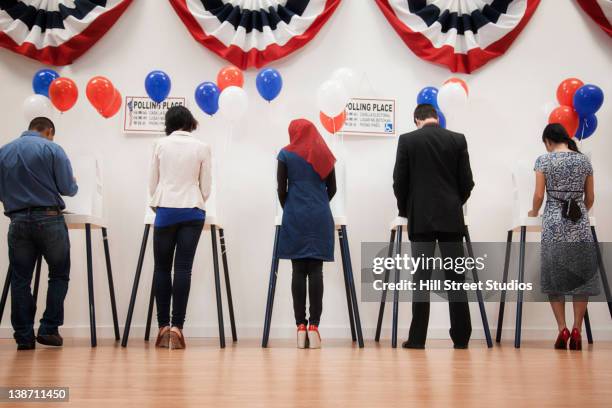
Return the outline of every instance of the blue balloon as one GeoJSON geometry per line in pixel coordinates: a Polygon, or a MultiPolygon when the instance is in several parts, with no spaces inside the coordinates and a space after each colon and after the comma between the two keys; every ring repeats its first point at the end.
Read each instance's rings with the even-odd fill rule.
{"type": "Polygon", "coordinates": [[[280,74],[277,70],[270,68],[266,68],[259,72],[256,79],[256,86],[259,93],[265,100],[269,102],[276,98],[280,94],[283,84],[282,78],[280,74]]]}
{"type": "Polygon", "coordinates": [[[574,101],[574,108],[581,117],[586,117],[595,114],[602,106],[604,99],[604,95],[602,89],[595,85],[587,84],[577,90],[574,96],[573,103],[574,101]]]}
{"type": "Polygon", "coordinates": [[[590,116],[580,117],[579,127],[576,132],[575,137],[579,140],[583,140],[593,135],[598,125],[598,121],[596,115],[588,115],[590,116]]]}
{"type": "Polygon", "coordinates": [[[445,129],[446,129],[446,119],[443,113],[439,110],[437,110],[439,122],[439,126],[445,129]]]}
{"type": "Polygon", "coordinates": [[[434,106],[438,111],[439,109],[437,99],[438,89],[434,87],[426,87],[420,91],[417,97],[417,104],[429,104],[434,106]]]}
{"type": "Polygon", "coordinates": [[[195,99],[198,105],[203,111],[209,115],[214,115],[218,111],[219,107],[219,102],[220,90],[217,85],[212,82],[204,82],[197,87],[195,91],[195,99]]]}
{"type": "Polygon", "coordinates": [[[32,86],[35,94],[43,95],[44,96],[49,97],[49,93],[48,95],[50,84],[55,80],[61,76],[55,71],[50,69],[42,69],[35,73],[32,82],[32,86]]]}
{"type": "Polygon", "coordinates": [[[160,103],[165,100],[168,96],[170,92],[171,86],[171,81],[169,77],[165,72],[161,71],[152,71],[146,76],[145,83],[145,88],[147,93],[152,100],[158,103],[160,103]]]}

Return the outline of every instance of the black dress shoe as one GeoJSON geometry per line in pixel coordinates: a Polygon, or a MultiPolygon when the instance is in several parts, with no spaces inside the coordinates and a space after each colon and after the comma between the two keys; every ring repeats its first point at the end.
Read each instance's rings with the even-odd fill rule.
{"type": "Polygon", "coordinates": [[[45,334],[41,335],[39,334],[36,339],[37,342],[44,345],[50,346],[61,347],[63,344],[63,338],[58,334],[45,334]]]}
{"type": "Polygon", "coordinates": [[[454,349],[468,349],[468,345],[466,343],[465,345],[455,344],[454,347],[454,349]]]}
{"type": "Polygon", "coordinates": [[[408,342],[410,341],[406,341],[402,343],[402,348],[407,349],[425,349],[425,345],[423,344],[413,344],[408,342]]]}
{"type": "Polygon", "coordinates": [[[33,341],[29,343],[18,343],[17,346],[17,350],[34,350],[35,348],[35,342],[33,341]]]}

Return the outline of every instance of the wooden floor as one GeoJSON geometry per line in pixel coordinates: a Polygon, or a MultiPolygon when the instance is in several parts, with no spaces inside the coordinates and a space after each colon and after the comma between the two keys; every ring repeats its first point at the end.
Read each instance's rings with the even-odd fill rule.
{"type": "MultiPolygon", "coordinates": [[[[368,342],[362,350],[343,340],[326,341],[322,350],[298,350],[287,340],[272,340],[268,349],[261,349],[257,340],[244,340],[221,351],[215,339],[188,339],[188,350],[158,350],[134,338],[126,350],[112,341],[101,341],[97,348],[91,350],[86,339],[67,339],[63,349],[38,348],[34,351],[17,352],[11,340],[0,340],[0,386],[66,386],[70,388],[70,402],[50,406],[95,407],[284,407],[385,407],[431,406],[438,407],[612,407],[612,343],[599,343],[580,352],[554,351],[549,342],[525,342],[520,350],[513,349],[511,341],[491,350],[486,349],[481,341],[474,341],[469,350],[452,350],[448,341],[430,341],[427,350],[390,349],[388,340],[380,344],[368,342]]],[[[17,407],[41,407],[40,403],[11,405],[17,407]]]]}

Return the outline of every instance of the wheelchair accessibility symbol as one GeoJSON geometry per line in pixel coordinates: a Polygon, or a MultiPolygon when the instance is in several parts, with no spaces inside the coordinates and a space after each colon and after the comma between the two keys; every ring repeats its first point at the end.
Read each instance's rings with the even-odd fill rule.
{"type": "Polygon", "coordinates": [[[385,129],[384,127],[386,133],[392,133],[393,131],[393,123],[389,122],[388,121],[385,125],[385,129]]]}

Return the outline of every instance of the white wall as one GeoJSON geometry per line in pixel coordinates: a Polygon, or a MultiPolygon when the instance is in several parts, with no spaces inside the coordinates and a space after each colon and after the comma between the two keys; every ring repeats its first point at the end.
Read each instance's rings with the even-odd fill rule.
{"type": "MultiPolygon", "coordinates": [[[[417,91],[428,85],[438,86],[451,75],[446,69],[424,62],[412,54],[388,24],[373,1],[346,1],[314,40],[302,50],[274,65],[284,76],[285,88],[277,101],[268,105],[258,96],[254,85],[255,71],[247,72],[245,87],[251,99],[250,115],[234,132],[230,168],[222,183],[232,195],[225,203],[225,222],[239,336],[260,336],[263,319],[273,237],[275,152],[287,142],[286,126],[291,118],[304,116],[316,121],[315,90],[337,67],[347,66],[365,74],[378,96],[397,98],[399,131],[412,131],[411,115],[417,91]]],[[[173,78],[173,96],[187,96],[201,123],[200,138],[213,143],[229,136],[229,128],[218,118],[209,118],[197,110],[192,94],[198,82],[213,80],[225,62],[194,41],[166,1],[137,1],[103,39],[73,65],[58,70],[77,81],[82,95],[75,108],[57,119],[58,141],[71,155],[98,154],[104,161],[106,186],[105,197],[110,229],[110,239],[121,324],[124,322],[143,228],[142,217],[149,153],[155,137],[122,135],[119,116],[107,121],[97,115],[84,97],[84,86],[90,77],[100,74],[110,77],[123,94],[144,94],[143,78],[152,69],[163,69],[173,78]]],[[[612,93],[612,41],[570,1],[546,0],[508,53],[467,78],[471,87],[470,114],[463,129],[467,133],[476,185],[470,204],[473,241],[503,241],[511,213],[510,168],[519,157],[535,157],[543,150],[539,139],[545,122],[544,105],[555,100],[556,85],[566,77],[576,76],[602,87],[609,97],[612,93]]],[[[346,137],[349,173],[347,192],[350,241],[355,271],[359,271],[361,241],[386,241],[388,223],[396,213],[391,181],[396,140],[391,138],[346,137]]],[[[0,143],[7,143],[24,129],[20,104],[31,92],[30,78],[42,65],[0,49],[0,73],[2,93],[0,100],[0,143]]],[[[609,157],[612,147],[612,104],[608,101],[599,113],[599,132],[583,146],[592,151],[597,193],[596,207],[601,241],[612,241],[612,186],[608,180],[612,167],[609,157]]],[[[216,318],[209,235],[202,239],[194,269],[187,324],[187,335],[216,335],[216,318]]],[[[88,335],[88,323],[84,239],[80,233],[72,232],[73,268],[66,310],[66,333],[88,335]]],[[[325,267],[324,334],[343,337],[348,333],[343,281],[336,263],[325,267]]],[[[110,335],[111,320],[101,241],[95,232],[94,243],[97,317],[101,335],[110,335]]],[[[272,336],[291,334],[293,326],[289,285],[290,267],[283,261],[279,277],[272,336]]],[[[524,322],[528,335],[544,335],[539,329],[555,329],[547,305],[528,304],[524,322]]],[[[134,324],[143,326],[153,260],[150,252],[145,264],[134,324]]],[[[447,337],[447,306],[436,304],[432,310],[431,334],[447,337]]],[[[610,321],[603,303],[591,307],[591,320],[596,329],[610,329],[610,321]]],[[[360,304],[363,323],[370,337],[376,322],[377,304],[360,304]]],[[[6,240],[0,240],[0,265],[7,266],[6,240]]],[[[477,307],[473,307],[474,336],[481,336],[477,307]]],[[[409,307],[402,305],[401,326],[409,324],[409,307]]],[[[0,334],[10,336],[7,309],[0,334]]],[[[497,304],[489,304],[489,317],[494,327],[497,304]]],[[[6,233],[6,222],[1,222],[0,237],[6,233]]],[[[510,328],[514,314],[509,310],[507,320],[510,328]]]]}

